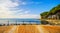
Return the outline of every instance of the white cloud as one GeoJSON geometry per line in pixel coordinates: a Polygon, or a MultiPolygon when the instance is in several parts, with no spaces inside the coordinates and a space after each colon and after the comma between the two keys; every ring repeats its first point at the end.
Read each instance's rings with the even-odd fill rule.
{"type": "Polygon", "coordinates": [[[22,2],[22,5],[26,5],[27,3],[26,2],[22,2]]]}
{"type": "Polygon", "coordinates": [[[36,2],[30,1],[32,2],[24,2],[21,4],[25,5],[30,4],[34,4],[39,5],[37,4],[42,4],[42,2],[36,2]]]}
{"type": "MultiPolygon", "coordinates": [[[[16,2],[12,2],[11,0],[0,0],[0,18],[37,18],[38,16],[39,15],[35,15],[29,14],[29,11],[24,11],[24,9],[20,10],[22,9],[16,10],[13,9],[13,12],[11,9],[16,7],[17,6],[22,5],[18,3],[20,2],[16,0],[14,1],[16,2]]],[[[24,4],[26,3],[21,3],[24,4]]]]}

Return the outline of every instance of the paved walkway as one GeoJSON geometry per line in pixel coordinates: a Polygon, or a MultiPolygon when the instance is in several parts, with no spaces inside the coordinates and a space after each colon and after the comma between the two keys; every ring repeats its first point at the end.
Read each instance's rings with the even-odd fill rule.
{"type": "Polygon", "coordinates": [[[13,26],[11,30],[10,29],[8,33],[14,33],[17,28],[17,26],[13,26]]]}
{"type": "MultiPolygon", "coordinates": [[[[20,25],[18,26],[12,26],[12,28],[7,32],[10,33],[60,33],[60,26],[55,26],[47,25],[43,26],[45,25],[20,25]]],[[[4,33],[5,33],[5,32],[4,31],[4,33]]]]}

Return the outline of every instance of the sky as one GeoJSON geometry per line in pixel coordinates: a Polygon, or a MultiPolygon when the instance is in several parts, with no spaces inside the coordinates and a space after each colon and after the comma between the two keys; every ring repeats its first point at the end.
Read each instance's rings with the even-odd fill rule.
{"type": "Polygon", "coordinates": [[[40,18],[40,13],[47,11],[48,11],[59,4],[60,4],[60,0],[0,0],[0,18],[40,18]]]}

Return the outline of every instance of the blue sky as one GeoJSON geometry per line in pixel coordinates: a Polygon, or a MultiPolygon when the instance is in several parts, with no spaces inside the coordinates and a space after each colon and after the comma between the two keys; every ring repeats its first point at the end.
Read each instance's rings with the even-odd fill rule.
{"type": "Polygon", "coordinates": [[[48,11],[59,4],[60,4],[60,0],[0,0],[0,18],[39,18],[40,17],[40,13],[47,11],[48,11]]]}
{"type": "Polygon", "coordinates": [[[33,14],[40,14],[42,12],[48,11],[52,8],[58,5],[59,3],[60,5],[60,0],[21,0],[27,3],[26,5],[21,5],[20,7],[24,9],[30,10],[30,13],[33,14]],[[33,2],[33,3],[32,4],[32,2],[33,2]],[[30,5],[30,3],[31,3],[31,4],[30,5]]]}

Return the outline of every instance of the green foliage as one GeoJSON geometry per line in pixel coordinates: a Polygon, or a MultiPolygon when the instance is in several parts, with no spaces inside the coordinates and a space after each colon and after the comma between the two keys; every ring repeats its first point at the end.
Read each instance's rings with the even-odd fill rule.
{"type": "Polygon", "coordinates": [[[40,14],[42,19],[44,18],[45,19],[48,12],[44,12],[40,14]]]}
{"type": "Polygon", "coordinates": [[[59,5],[51,9],[49,13],[48,12],[49,15],[54,14],[59,10],[60,10],[60,3],[59,5]]]}
{"type": "Polygon", "coordinates": [[[44,12],[40,14],[41,16],[48,17],[49,15],[53,15],[60,11],[60,3],[58,6],[54,7],[48,12],[44,12]]]}
{"type": "Polygon", "coordinates": [[[44,12],[39,15],[43,16],[47,15],[47,13],[49,12],[44,12]]]}

